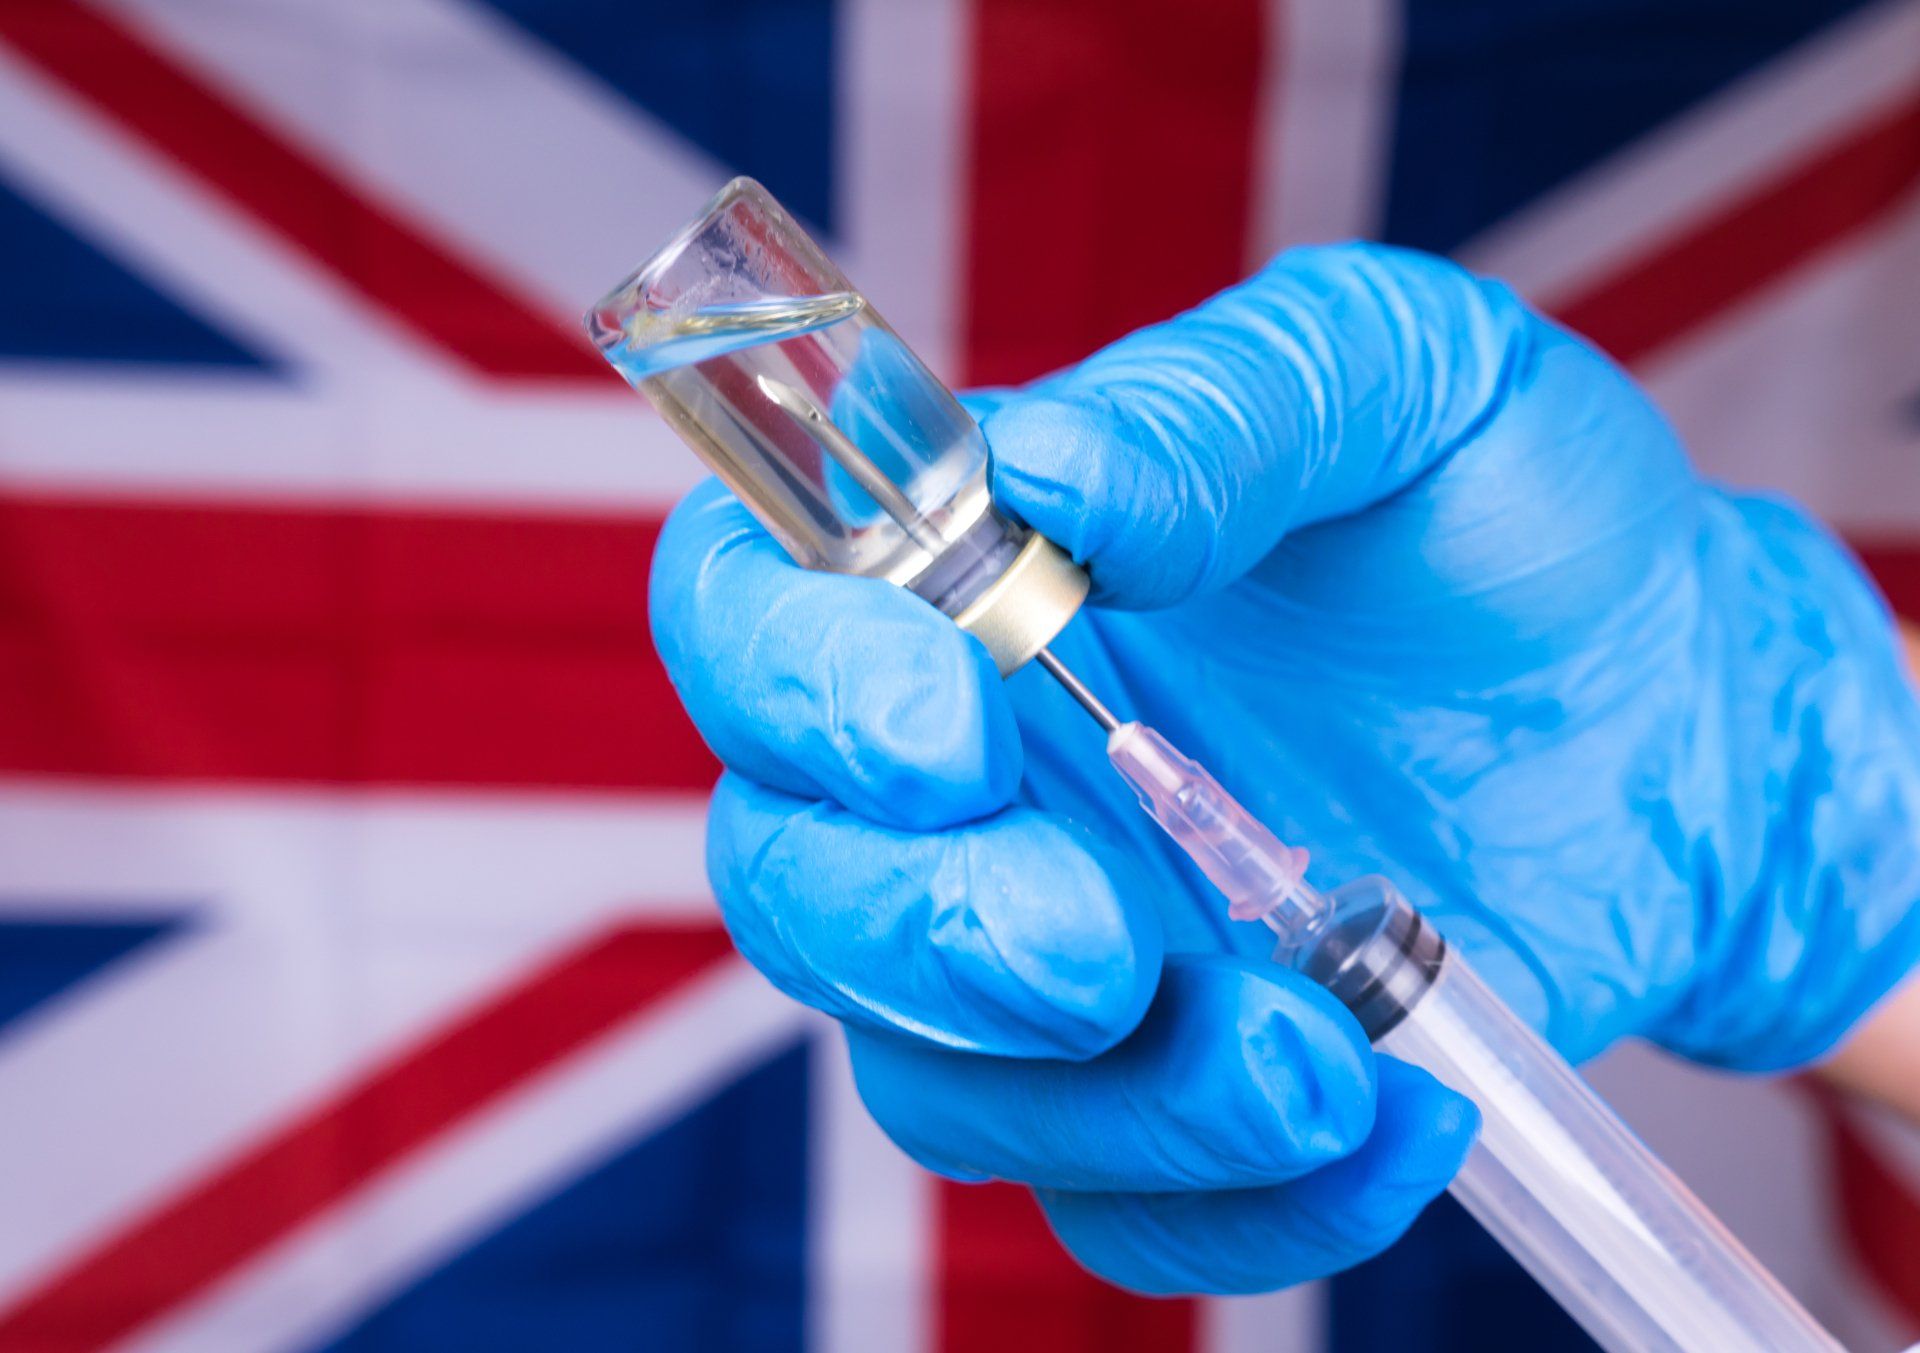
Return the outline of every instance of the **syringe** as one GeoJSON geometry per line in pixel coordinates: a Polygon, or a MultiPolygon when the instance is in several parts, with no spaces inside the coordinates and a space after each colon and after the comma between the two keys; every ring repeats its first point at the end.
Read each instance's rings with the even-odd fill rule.
{"type": "Polygon", "coordinates": [[[1639,1140],[1557,1053],[1507,1007],[1385,878],[1367,877],[1323,895],[1304,880],[1307,852],[1283,843],[1203,769],[1148,726],[1119,720],[1048,651],[1037,658],[1107,732],[1107,756],[1145,808],[1225,897],[1235,919],[1264,922],[1277,936],[1273,959],[1309,975],[1342,999],[1380,1050],[1418,1065],[1475,1102],[1483,1115],[1480,1135],[1450,1191],[1605,1348],[1625,1350],[1832,1350],[1840,1347],[1639,1140]]]}
{"type": "Polygon", "coordinates": [[[1783,1353],[1839,1347],[1591,1092],[1570,1066],[1499,1000],[1389,881],[1368,876],[1323,894],[1305,881],[1306,852],[1283,844],[1203,770],[1143,724],[1119,721],[1046,647],[1082,605],[1090,581],[1065,553],[993,505],[985,441],[966,412],[762,187],[736,179],[704,212],[587,316],[593,339],[802,566],[892,581],[912,590],[982,642],[1004,675],[1038,660],[1106,730],[1108,758],[1151,813],[1227,899],[1231,915],[1265,922],[1279,938],[1272,957],[1323,984],[1350,1009],[1379,1050],[1419,1065],[1478,1104],[1484,1125],[1453,1190],[1463,1204],[1608,1349],[1783,1353]]]}

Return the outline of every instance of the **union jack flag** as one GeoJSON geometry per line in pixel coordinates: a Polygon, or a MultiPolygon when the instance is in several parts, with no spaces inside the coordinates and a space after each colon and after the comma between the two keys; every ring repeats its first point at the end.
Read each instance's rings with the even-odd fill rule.
{"type": "MultiPolygon", "coordinates": [[[[1898,604],[1920,615],[1920,0],[624,0],[0,0],[0,1349],[8,1353],[596,1349],[953,1353],[1539,1348],[1577,1338],[1527,1282],[1444,1206],[1385,1258],[1330,1283],[1255,1300],[1144,1301],[1079,1273],[1018,1189],[939,1182],[904,1161],[863,1116],[830,1026],[777,995],[732,955],[702,881],[701,804],[715,769],[654,662],[645,628],[645,571],[658,522],[698,467],[575,335],[573,317],[735,172],[753,173],[798,212],[918,349],[956,382],[1025,380],[1227,285],[1285,244],[1363,234],[1442,251],[1503,277],[1636,370],[1713,473],[1784,487],[1849,532],[1898,604]]],[[[1920,1143],[1889,1124],[1770,1084],[1718,1081],[1629,1050],[1594,1073],[1671,1160],[1831,1323],[1867,1347],[1920,1335],[1920,1143]]]]}

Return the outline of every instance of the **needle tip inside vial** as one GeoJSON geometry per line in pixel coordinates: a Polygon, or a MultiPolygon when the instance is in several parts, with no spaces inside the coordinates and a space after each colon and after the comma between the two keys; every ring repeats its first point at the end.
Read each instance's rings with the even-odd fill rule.
{"type": "Polygon", "coordinates": [[[945,551],[947,544],[898,485],[839,428],[813,400],[793,386],[760,372],[755,377],[756,385],[767,398],[801,424],[842,469],[913,542],[936,557],[945,551]]]}
{"type": "Polygon", "coordinates": [[[755,384],[768,399],[796,418],[816,422],[822,421],[822,412],[817,406],[788,384],[762,373],[755,376],[755,384]]]}

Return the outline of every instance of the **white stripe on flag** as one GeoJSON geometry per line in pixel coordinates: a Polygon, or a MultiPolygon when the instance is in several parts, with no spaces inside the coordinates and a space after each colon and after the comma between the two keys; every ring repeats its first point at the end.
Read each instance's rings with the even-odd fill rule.
{"type": "Polygon", "coordinates": [[[459,1126],[319,1219],[302,1228],[152,1330],[119,1346],[123,1353],[253,1353],[310,1348],[344,1331],[356,1318],[647,1133],[657,1131],[817,1026],[817,1021],[736,959],[645,1012],[459,1126]]]}
{"type": "Polygon", "coordinates": [[[336,1083],[592,932],[620,922],[711,920],[701,864],[701,805],[693,799],[560,800],[553,796],[73,789],[16,781],[0,792],[0,858],[8,862],[0,903],[40,916],[186,912],[185,931],[30,1016],[0,1046],[0,1101],[9,1105],[9,1152],[0,1153],[0,1195],[23,1224],[0,1228],[0,1303],[160,1195],[172,1191],[336,1083]],[[85,1171],[46,1171],[45,1160],[87,1158],[85,1171]]]}
{"type": "Polygon", "coordinates": [[[187,181],[176,167],[0,45],[0,168],[32,195],[43,197],[75,229],[124,264],[148,275],[202,316],[266,353],[299,362],[309,380],[350,373],[424,385],[455,379],[454,369],[371,305],[347,293],[296,251],[258,228],[245,215],[187,181]]]}
{"type": "Polygon", "coordinates": [[[486,262],[490,270],[534,289],[559,317],[577,315],[666,238],[726,179],[727,170],[534,38],[477,5],[451,0],[107,0],[107,6],[244,100],[252,113],[327,162],[345,182],[365,184],[486,262]]]}
{"type": "Polygon", "coordinates": [[[930,1242],[936,1207],[934,1181],[891,1143],[867,1113],[855,1087],[843,1038],[837,1030],[823,1033],[816,1043],[812,1085],[814,1145],[812,1171],[808,1350],[812,1353],[933,1353],[935,1338],[932,1326],[935,1253],[930,1242]]]}
{"type": "Polygon", "coordinates": [[[1660,356],[1640,373],[1705,472],[1718,478],[1787,493],[1830,522],[1861,535],[1920,541],[1920,348],[1915,347],[1916,316],[1920,316],[1920,190],[1881,222],[1786,275],[1660,356]]]}
{"type": "Polygon", "coordinates": [[[369,379],[323,384],[201,373],[102,374],[93,369],[46,367],[27,375],[0,370],[0,483],[38,491],[209,501],[305,501],[401,506],[662,514],[706,473],[694,455],[636,395],[625,392],[610,373],[606,392],[541,393],[536,387],[440,386],[369,379]]]}
{"type": "Polygon", "coordinates": [[[1284,247],[1379,233],[1399,74],[1401,15],[1396,0],[1265,0],[1266,47],[1258,135],[1251,269],[1284,247]]]}
{"type": "Polygon", "coordinates": [[[1200,1304],[1200,1327],[1196,1353],[1322,1353],[1327,1346],[1327,1289],[1325,1283],[1309,1283],[1278,1292],[1255,1296],[1205,1299],[1200,1304]]]}
{"type": "MultiPolygon", "coordinates": [[[[255,113],[329,163],[344,181],[364,184],[536,295],[559,317],[573,317],[673,234],[732,171],[529,34],[478,6],[451,0],[105,0],[158,41],[242,96],[255,113]]],[[[957,0],[851,0],[839,6],[835,209],[840,216],[835,259],[929,362],[951,371],[961,211],[964,6],[957,0]]]]}
{"type": "Polygon", "coordinates": [[[962,251],[970,205],[961,183],[970,162],[967,147],[970,41],[968,0],[842,0],[835,8],[841,61],[837,91],[841,110],[834,150],[838,170],[835,206],[842,223],[830,250],[838,264],[930,366],[949,380],[957,380],[961,345],[961,291],[966,275],[962,251]]]}
{"type": "Polygon", "coordinates": [[[1728,90],[1619,151],[1601,164],[1493,227],[1455,253],[1468,267],[1509,281],[1529,298],[1547,305],[1584,289],[1652,248],[1658,238],[1678,233],[1742,192],[1913,91],[1920,80],[1920,0],[1883,0],[1758,70],[1728,90]]]}

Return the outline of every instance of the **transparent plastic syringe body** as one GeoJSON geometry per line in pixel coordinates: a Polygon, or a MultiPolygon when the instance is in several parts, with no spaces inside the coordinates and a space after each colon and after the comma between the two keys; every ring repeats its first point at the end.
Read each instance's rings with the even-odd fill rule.
{"type": "Polygon", "coordinates": [[[1380,1050],[1417,1065],[1476,1103],[1483,1119],[1479,1135],[1451,1189],[1455,1196],[1602,1346],[1612,1350],[1783,1353],[1840,1348],[1561,1058],[1496,996],[1386,879],[1369,876],[1322,895],[1304,880],[1305,853],[1282,843],[1202,769],[1149,728],[1124,722],[1109,732],[1109,758],[1149,812],[1228,899],[1235,917],[1266,922],[1278,941],[1273,957],[1328,987],[1352,1009],[1380,1050]]]}

